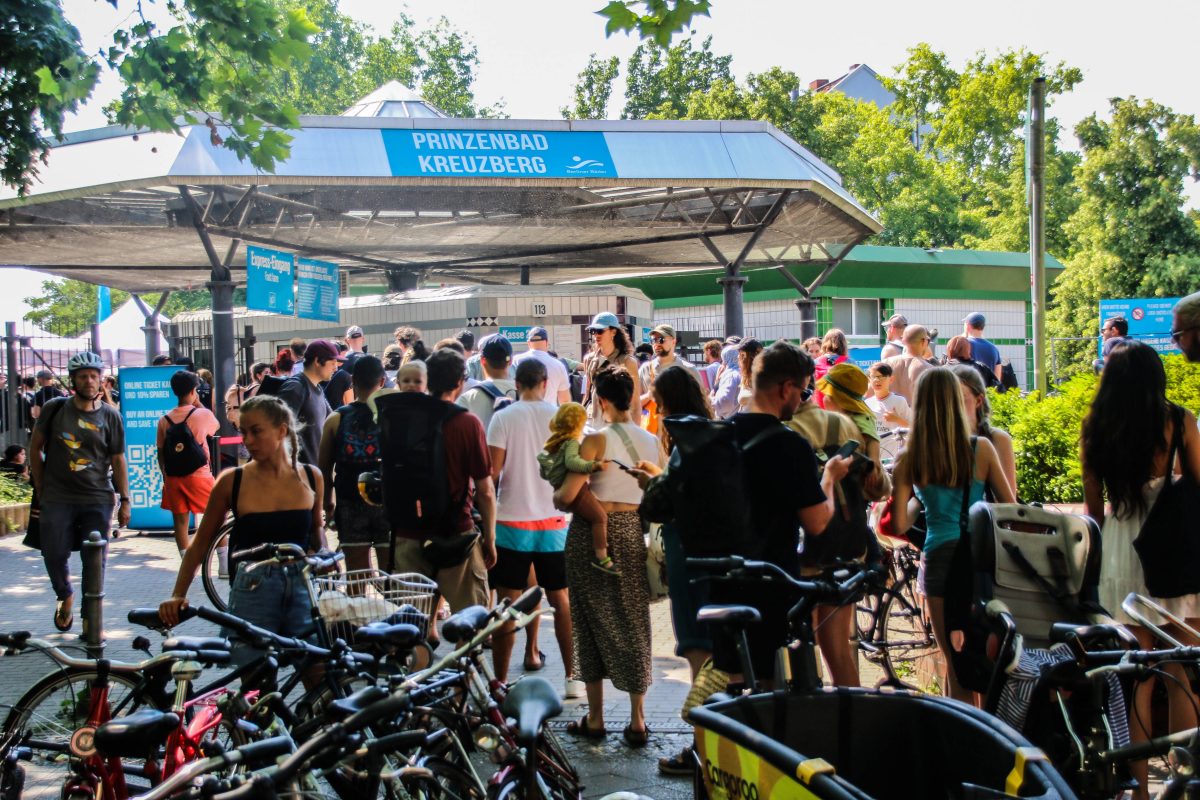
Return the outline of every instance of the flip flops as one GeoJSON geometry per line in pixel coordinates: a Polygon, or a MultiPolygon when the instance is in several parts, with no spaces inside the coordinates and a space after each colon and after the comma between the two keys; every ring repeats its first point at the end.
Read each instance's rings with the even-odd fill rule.
{"type": "Polygon", "coordinates": [[[64,601],[58,601],[53,620],[54,625],[57,630],[61,632],[69,632],[73,625],[74,616],[72,612],[66,609],[64,605],[64,601]],[[66,613],[64,617],[64,610],[66,613]]]}
{"type": "Polygon", "coordinates": [[[576,736],[596,740],[605,738],[608,734],[607,729],[593,729],[588,726],[588,717],[585,713],[580,720],[567,722],[566,733],[576,736]]]}
{"type": "Polygon", "coordinates": [[[631,723],[625,726],[622,734],[625,741],[630,747],[637,749],[644,747],[648,744],[650,729],[648,725],[641,731],[634,730],[631,723]]]}
{"type": "Polygon", "coordinates": [[[542,651],[539,650],[537,654],[538,662],[532,662],[527,658],[523,661],[524,672],[534,672],[542,670],[545,666],[546,658],[546,654],[542,651]]]}

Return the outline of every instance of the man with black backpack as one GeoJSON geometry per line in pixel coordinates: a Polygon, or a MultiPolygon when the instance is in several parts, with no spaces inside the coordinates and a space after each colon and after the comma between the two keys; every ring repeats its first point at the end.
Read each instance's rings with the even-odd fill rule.
{"type": "Polygon", "coordinates": [[[352,375],[355,402],[338,407],[326,420],[320,446],[319,464],[324,480],[324,503],[326,520],[336,519],[340,547],[345,552],[347,570],[370,569],[370,548],[374,546],[379,566],[386,569],[387,547],[390,541],[390,528],[383,507],[368,504],[359,494],[358,479],[361,473],[377,470],[380,465],[380,432],[373,413],[366,400],[384,385],[384,369],[381,361],[373,356],[356,352],[352,375]]]}
{"type": "Polygon", "coordinates": [[[465,359],[455,350],[444,348],[436,351],[426,360],[428,393],[399,392],[376,398],[377,417],[380,427],[381,464],[384,506],[393,534],[392,565],[395,571],[416,571],[434,578],[453,611],[477,604],[489,604],[487,572],[495,563],[496,494],[491,476],[491,463],[483,427],[478,417],[455,404],[467,378],[465,359]],[[481,515],[481,530],[476,528],[471,513],[473,486],[474,505],[481,515]]]}
{"type": "Polygon", "coordinates": [[[326,340],[314,340],[307,345],[304,351],[302,371],[289,377],[275,394],[289,406],[301,424],[298,438],[301,446],[300,460],[311,465],[317,465],[321,435],[325,421],[331,410],[321,387],[323,383],[328,382],[340,363],[345,360],[333,343],[326,340]]]}
{"type": "Polygon", "coordinates": [[[484,380],[463,391],[456,401],[458,405],[466,409],[479,418],[486,432],[494,412],[513,404],[518,395],[515,381],[510,378],[512,358],[512,347],[508,339],[498,334],[491,334],[483,340],[480,350],[481,362],[484,380]]]}
{"type": "Polygon", "coordinates": [[[163,475],[163,493],[160,506],[172,513],[175,540],[181,556],[190,544],[189,515],[204,513],[215,480],[209,465],[208,437],[219,432],[219,422],[210,410],[202,406],[198,391],[202,380],[194,373],[182,369],[171,376],[171,388],[177,399],[177,407],[159,419],[157,430],[157,447],[158,463],[163,475]]]}

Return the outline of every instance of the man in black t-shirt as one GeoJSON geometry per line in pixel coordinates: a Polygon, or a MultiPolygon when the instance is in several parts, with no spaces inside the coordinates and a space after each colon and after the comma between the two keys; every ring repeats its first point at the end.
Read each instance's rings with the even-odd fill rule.
{"type": "Polygon", "coordinates": [[[66,392],[62,390],[55,380],[54,374],[49,369],[43,369],[38,372],[36,376],[38,387],[33,396],[32,409],[32,416],[35,420],[39,417],[42,408],[46,403],[55,398],[65,396],[66,392]]]}
{"type": "MultiPolygon", "coordinates": [[[[758,443],[746,460],[754,528],[762,533],[760,559],[775,563],[794,576],[799,574],[800,527],[810,536],[820,535],[834,514],[833,485],[849,472],[850,459],[835,456],[826,463],[823,475],[819,475],[815,452],[805,439],[789,429],[783,434],[772,436],[758,443]]],[[[749,411],[732,416],[739,441],[743,446],[769,426],[781,425],[792,417],[801,402],[806,379],[812,374],[812,360],[799,348],[787,342],[777,342],[757,356],[753,365],[753,394],[749,411]]],[[[712,602],[753,605],[762,613],[762,623],[747,628],[752,663],[758,678],[769,680],[773,674],[775,650],[787,643],[786,615],[796,599],[779,587],[764,592],[761,582],[717,582],[713,584],[712,602]]],[[[721,670],[735,674],[741,671],[734,638],[714,629],[714,665],[721,670]]]]}

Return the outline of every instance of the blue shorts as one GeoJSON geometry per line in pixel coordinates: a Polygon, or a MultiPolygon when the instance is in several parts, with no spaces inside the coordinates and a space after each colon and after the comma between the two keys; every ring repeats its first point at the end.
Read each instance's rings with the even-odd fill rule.
{"type": "MultiPolygon", "coordinates": [[[[315,633],[312,615],[312,605],[299,564],[285,565],[264,565],[252,571],[239,567],[232,582],[229,598],[229,613],[257,626],[283,636],[312,641],[315,633]]],[[[254,659],[261,652],[234,639],[233,660],[235,664],[242,664],[254,659]]],[[[233,636],[231,631],[223,628],[222,635],[233,636]]]]}

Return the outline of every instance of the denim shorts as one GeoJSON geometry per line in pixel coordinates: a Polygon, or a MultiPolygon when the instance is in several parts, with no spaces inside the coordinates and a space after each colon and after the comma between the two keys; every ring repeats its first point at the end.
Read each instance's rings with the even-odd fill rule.
{"type": "Polygon", "coordinates": [[[919,585],[922,589],[924,594],[929,597],[946,597],[955,555],[958,543],[949,543],[930,551],[926,551],[922,553],[919,575],[919,585]]]}
{"type": "MultiPolygon", "coordinates": [[[[311,602],[299,564],[283,566],[265,564],[250,572],[240,566],[232,582],[229,598],[229,613],[257,626],[283,636],[315,641],[311,602]]],[[[240,664],[253,659],[259,652],[234,641],[234,662],[240,664]]],[[[232,631],[223,629],[222,635],[231,637],[232,631]]]]}

